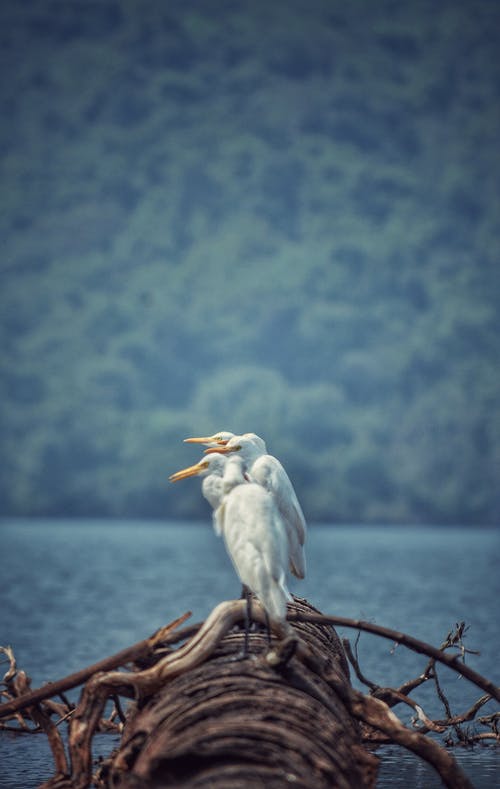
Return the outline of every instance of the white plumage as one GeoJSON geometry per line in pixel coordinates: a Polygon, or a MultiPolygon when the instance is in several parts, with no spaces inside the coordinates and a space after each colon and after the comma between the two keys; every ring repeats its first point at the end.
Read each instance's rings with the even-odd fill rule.
{"type": "Polygon", "coordinates": [[[306,566],[304,547],[307,529],[304,516],[291,482],[284,468],[277,458],[267,453],[266,445],[262,438],[253,433],[248,433],[240,436],[234,436],[224,445],[219,445],[205,450],[205,455],[237,453],[243,460],[245,468],[252,481],[257,483],[274,496],[276,504],[284,520],[288,542],[290,569],[297,578],[305,578],[306,566]]]}
{"type": "Polygon", "coordinates": [[[203,477],[202,484],[202,493],[204,497],[210,505],[213,511],[213,525],[215,532],[219,537],[221,533],[220,526],[217,520],[217,510],[221,502],[223,495],[223,482],[222,477],[227,462],[227,458],[218,454],[204,457],[197,463],[171,475],[170,481],[175,482],[193,476],[199,476],[203,477]]]}
{"type": "Polygon", "coordinates": [[[171,475],[170,480],[174,482],[193,476],[203,476],[202,489],[203,495],[213,509],[213,523],[215,532],[223,537],[227,552],[242,584],[257,597],[266,611],[271,621],[283,624],[286,619],[286,604],[290,597],[286,582],[286,573],[290,562],[289,543],[285,521],[279,510],[274,496],[258,483],[246,479],[243,459],[239,455],[228,457],[216,453],[204,457],[197,463],[171,475]]]}
{"type": "Polygon", "coordinates": [[[291,597],[286,584],[286,573],[289,561],[287,532],[283,518],[272,495],[259,484],[245,480],[243,459],[237,456],[228,459],[223,476],[223,497],[216,514],[228,554],[243,585],[255,594],[268,614],[271,621],[283,624],[286,618],[286,604],[291,597]]]}

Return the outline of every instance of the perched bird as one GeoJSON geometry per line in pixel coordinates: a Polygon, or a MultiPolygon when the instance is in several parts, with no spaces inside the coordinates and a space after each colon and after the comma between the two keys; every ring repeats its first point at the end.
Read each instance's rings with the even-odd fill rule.
{"type": "Polygon", "coordinates": [[[248,631],[251,619],[250,608],[250,592],[256,595],[270,621],[286,626],[286,603],[291,598],[286,583],[286,573],[289,563],[289,543],[284,520],[278,509],[274,496],[257,483],[248,481],[245,474],[243,459],[237,455],[229,457],[215,453],[204,457],[197,463],[170,475],[170,481],[175,482],[194,476],[203,476],[202,493],[213,509],[213,522],[216,533],[223,537],[226,549],[243,587],[243,593],[247,600],[247,617],[243,655],[248,653],[248,631]]]}
{"type": "Polygon", "coordinates": [[[288,539],[284,520],[276,504],[275,498],[260,485],[246,480],[244,474],[244,463],[241,457],[235,456],[228,459],[223,476],[223,495],[217,514],[227,552],[243,585],[259,599],[271,622],[284,625],[286,618],[286,604],[291,598],[286,582],[286,574],[289,562],[288,539]]]}
{"type": "Polygon", "coordinates": [[[208,447],[224,446],[234,435],[234,433],[227,431],[221,431],[211,436],[201,437],[191,437],[184,439],[184,443],[193,443],[202,444],[208,447]]]}
{"type": "Polygon", "coordinates": [[[203,477],[202,484],[202,493],[204,497],[210,505],[213,511],[213,525],[216,533],[219,537],[222,531],[218,522],[216,512],[222,500],[223,494],[223,482],[222,478],[227,461],[226,456],[215,454],[210,456],[205,456],[197,463],[173,474],[169,478],[171,482],[176,482],[192,476],[198,476],[203,477]]]}
{"type": "Polygon", "coordinates": [[[219,445],[205,450],[205,455],[221,454],[226,455],[237,453],[242,459],[246,470],[251,481],[257,483],[274,496],[276,504],[285,524],[288,540],[289,555],[291,572],[298,578],[304,578],[306,570],[304,547],[307,528],[304,516],[291,482],[284,468],[277,458],[267,453],[266,445],[263,439],[253,433],[248,433],[238,436],[234,436],[224,445],[219,445]]]}

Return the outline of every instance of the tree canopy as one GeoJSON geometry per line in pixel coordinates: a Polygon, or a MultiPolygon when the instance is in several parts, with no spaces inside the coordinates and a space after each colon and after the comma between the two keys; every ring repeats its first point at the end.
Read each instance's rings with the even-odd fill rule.
{"type": "Polygon", "coordinates": [[[287,467],[309,520],[340,521],[493,523],[498,521],[500,454],[499,261],[500,7],[487,1],[404,4],[321,0],[248,4],[214,0],[206,4],[126,0],[92,3],[4,2],[0,11],[2,58],[0,149],[2,266],[1,323],[2,459],[0,506],[2,514],[200,517],[207,508],[192,484],[168,486],[168,474],[197,459],[180,439],[222,429],[258,432],[287,467]]]}

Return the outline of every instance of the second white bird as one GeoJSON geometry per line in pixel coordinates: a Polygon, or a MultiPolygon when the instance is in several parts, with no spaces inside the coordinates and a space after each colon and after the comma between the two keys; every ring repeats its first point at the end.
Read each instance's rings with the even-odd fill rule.
{"type": "Polygon", "coordinates": [[[286,574],[289,562],[288,538],[285,524],[272,495],[259,485],[245,480],[243,462],[239,456],[233,456],[227,461],[223,477],[223,499],[215,516],[221,530],[228,554],[243,585],[247,586],[257,597],[273,622],[284,624],[286,617],[286,604],[291,598],[286,582],[286,574]]]}

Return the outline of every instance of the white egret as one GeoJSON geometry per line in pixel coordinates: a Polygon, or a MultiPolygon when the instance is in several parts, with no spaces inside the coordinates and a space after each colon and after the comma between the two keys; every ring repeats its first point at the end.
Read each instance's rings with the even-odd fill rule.
{"type": "Polygon", "coordinates": [[[286,618],[286,604],[291,597],[286,584],[286,574],[289,562],[288,541],[285,522],[277,506],[275,498],[259,484],[246,481],[244,473],[244,463],[241,457],[236,456],[228,459],[223,476],[223,496],[217,514],[226,548],[237,574],[243,585],[255,595],[261,603],[271,622],[284,626],[286,618]]]}
{"type": "Polygon", "coordinates": [[[291,598],[286,583],[286,571],[289,564],[289,547],[285,521],[279,510],[274,496],[257,483],[248,481],[244,469],[244,460],[239,456],[226,457],[218,452],[204,457],[197,463],[171,475],[170,479],[173,483],[192,476],[203,476],[202,489],[203,495],[212,507],[214,528],[217,534],[223,537],[227,552],[242,583],[248,606],[243,655],[247,653],[248,628],[250,621],[250,591],[259,599],[270,621],[286,626],[286,603],[291,598]]]}
{"type": "Polygon", "coordinates": [[[235,434],[228,431],[220,431],[211,436],[199,437],[191,437],[184,439],[184,443],[191,443],[202,444],[208,447],[224,446],[235,434]]]}
{"type": "Polygon", "coordinates": [[[267,453],[266,445],[262,438],[253,433],[247,433],[240,436],[234,436],[224,445],[207,448],[204,455],[237,453],[243,460],[251,481],[258,483],[275,497],[276,503],[285,523],[288,542],[291,572],[298,578],[305,578],[306,566],[304,551],[304,545],[307,529],[305,519],[292,484],[284,468],[277,458],[267,453]]]}

